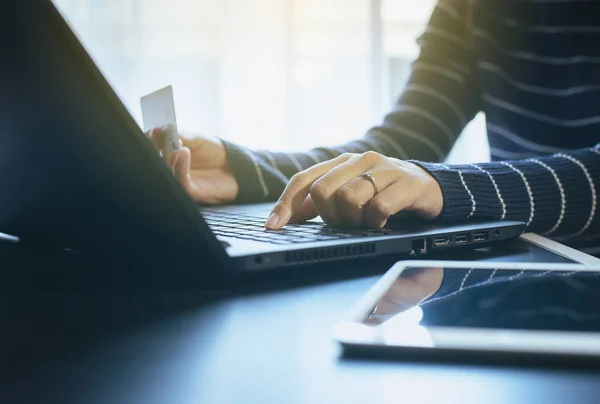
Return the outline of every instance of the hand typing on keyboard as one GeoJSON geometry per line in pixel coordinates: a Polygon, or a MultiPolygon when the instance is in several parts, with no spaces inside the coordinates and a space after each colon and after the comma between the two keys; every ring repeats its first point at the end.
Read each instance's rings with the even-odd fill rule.
{"type": "Polygon", "coordinates": [[[430,174],[415,164],[387,157],[375,152],[368,152],[361,154],[344,154],[336,158],[316,165],[293,176],[280,197],[266,224],[267,229],[280,229],[291,221],[303,221],[320,215],[327,224],[336,227],[359,227],[382,228],[391,216],[401,211],[412,211],[425,218],[432,219],[436,218],[441,214],[443,206],[443,198],[440,186],[430,174]]]}

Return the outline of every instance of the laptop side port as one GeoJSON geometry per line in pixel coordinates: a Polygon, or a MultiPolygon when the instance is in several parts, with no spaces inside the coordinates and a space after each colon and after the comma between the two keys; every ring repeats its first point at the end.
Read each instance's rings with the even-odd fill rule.
{"type": "Polygon", "coordinates": [[[412,253],[415,254],[423,254],[427,252],[426,244],[426,240],[424,239],[416,239],[412,241],[412,253]]]}
{"type": "Polygon", "coordinates": [[[477,233],[473,233],[472,240],[473,238],[473,242],[478,242],[487,241],[488,237],[488,236],[487,232],[475,232],[477,233]]]}
{"type": "Polygon", "coordinates": [[[450,244],[451,239],[450,236],[446,235],[447,236],[442,236],[434,237],[432,243],[436,246],[441,246],[450,244]]]}
{"type": "Polygon", "coordinates": [[[460,233],[462,234],[457,234],[455,237],[455,244],[464,244],[469,242],[469,235],[465,233],[460,233]]]}

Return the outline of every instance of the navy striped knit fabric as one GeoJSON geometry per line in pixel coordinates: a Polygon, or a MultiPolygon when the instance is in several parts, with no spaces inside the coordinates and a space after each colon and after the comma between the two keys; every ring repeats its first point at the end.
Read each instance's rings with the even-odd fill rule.
{"type": "Polygon", "coordinates": [[[391,157],[416,161],[437,179],[444,193],[442,220],[489,219],[521,220],[527,222],[530,230],[553,238],[595,242],[600,232],[600,216],[597,212],[596,196],[600,188],[600,75],[600,0],[440,0],[420,41],[420,57],[414,62],[410,78],[394,109],[363,137],[338,147],[319,148],[303,153],[279,153],[251,150],[226,142],[229,157],[240,186],[239,202],[256,202],[276,199],[294,173],[345,152],[359,153],[372,150],[391,157]],[[485,112],[488,136],[493,162],[473,165],[448,165],[442,164],[464,127],[480,111],[485,112]]]}

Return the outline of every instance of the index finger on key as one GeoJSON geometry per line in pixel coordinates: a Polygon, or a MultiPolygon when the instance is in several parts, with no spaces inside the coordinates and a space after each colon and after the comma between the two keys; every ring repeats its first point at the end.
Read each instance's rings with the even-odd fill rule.
{"type": "Polygon", "coordinates": [[[281,229],[284,225],[288,223],[292,216],[297,210],[308,195],[311,187],[314,182],[327,172],[351,158],[352,154],[343,154],[331,160],[317,164],[308,169],[294,175],[289,181],[265,224],[265,228],[273,230],[281,229]]]}

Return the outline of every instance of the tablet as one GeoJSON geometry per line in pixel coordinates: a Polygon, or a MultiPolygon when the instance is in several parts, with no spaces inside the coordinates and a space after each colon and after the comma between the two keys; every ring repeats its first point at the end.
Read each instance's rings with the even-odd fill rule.
{"type": "Polygon", "coordinates": [[[485,354],[504,358],[506,354],[568,356],[600,359],[600,266],[565,264],[550,264],[442,261],[402,261],[393,266],[335,326],[332,332],[334,339],[340,342],[347,353],[417,354],[440,353],[451,354],[453,358],[468,357],[460,354],[475,354],[480,360],[485,354]]]}

